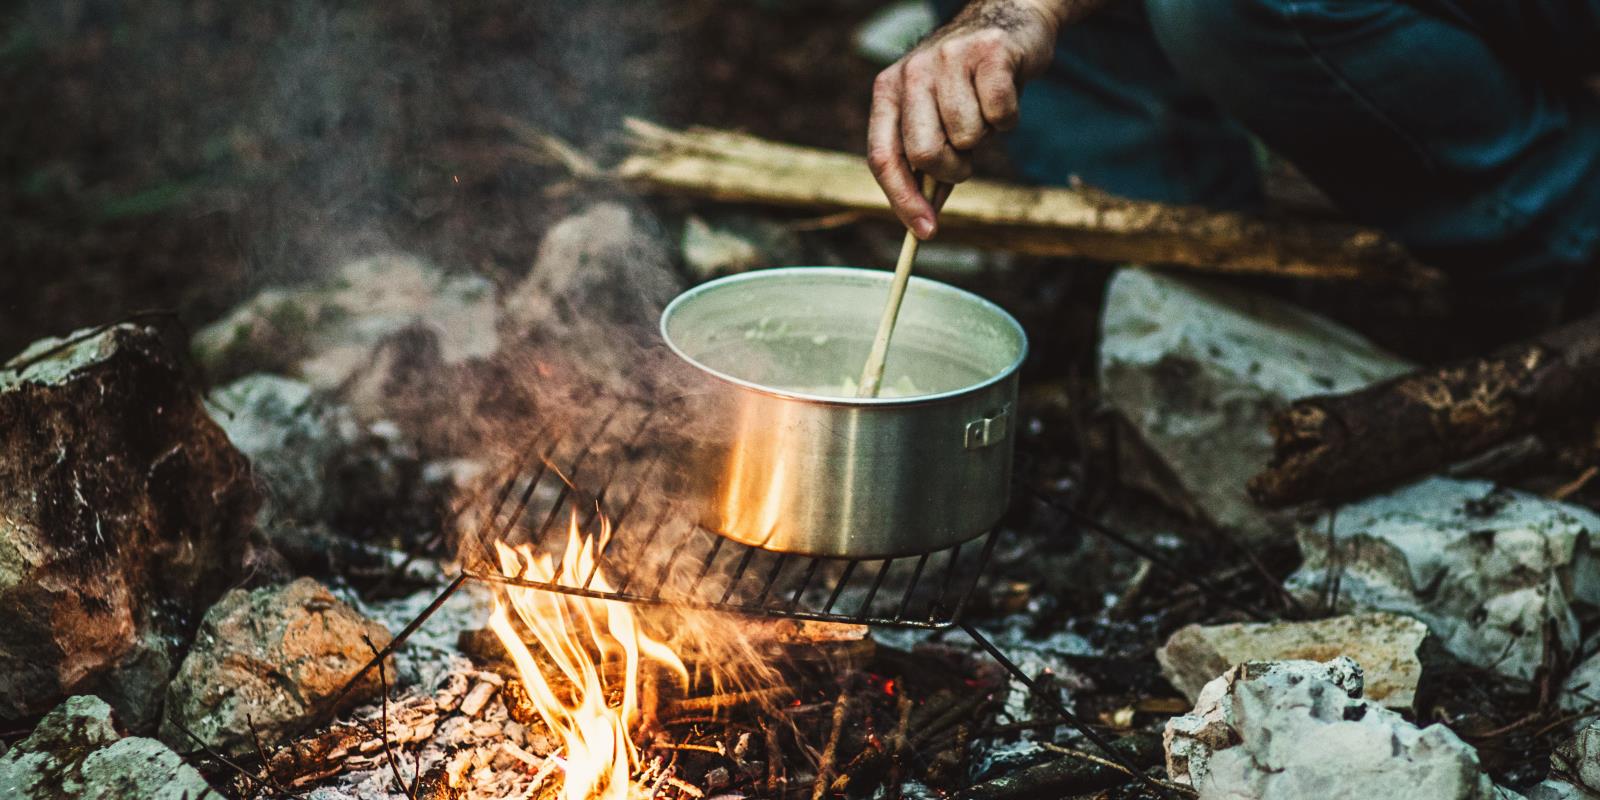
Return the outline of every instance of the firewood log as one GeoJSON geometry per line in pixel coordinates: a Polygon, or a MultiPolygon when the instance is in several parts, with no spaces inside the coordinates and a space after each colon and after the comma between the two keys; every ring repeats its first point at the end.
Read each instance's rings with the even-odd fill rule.
{"type": "MultiPolygon", "coordinates": [[[[1085,257],[1103,261],[1169,264],[1212,273],[1257,274],[1328,280],[1360,280],[1424,286],[1438,281],[1439,273],[1416,263],[1397,243],[1372,229],[1342,224],[1283,221],[1193,207],[1125,200],[1085,187],[1033,187],[974,179],[963,184],[940,213],[941,241],[961,241],[1032,255],[1085,257]]],[[[701,128],[678,132],[632,118],[628,122],[630,155],[614,170],[617,177],[652,190],[728,202],[749,203],[892,218],[887,204],[861,156],[768,141],[741,133],[701,128]]]]}
{"type": "Polygon", "coordinates": [[[1334,501],[1359,495],[1432,472],[1529,432],[1570,424],[1573,420],[1600,415],[1600,316],[1584,319],[1483,356],[1420,370],[1351,393],[1308,397],[1294,403],[1270,422],[1275,451],[1271,463],[1248,483],[1252,498],[1266,507],[1283,507],[1315,500],[1334,501]]]}

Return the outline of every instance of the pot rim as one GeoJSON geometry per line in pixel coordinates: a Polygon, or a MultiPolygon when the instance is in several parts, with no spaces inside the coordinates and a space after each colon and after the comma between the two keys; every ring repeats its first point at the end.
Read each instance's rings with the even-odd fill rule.
{"type": "Polygon", "coordinates": [[[1028,354],[1029,344],[1025,331],[1017,320],[998,305],[976,294],[940,281],[913,275],[910,281],[920,287],[957,296],[976,305],[1010,326],[1016,333],[1020,346],[1016,358],[1004,368],[982,381],[950,391],[906,397],[850,398],[806,393],[778,388],[736,377],[708,366],[682,350],[668,333],[668,324],[678,309],[708,291],[744,282],[775,279],[799,274],[870,279],[888,285],[894,274],[883,270],[837,266],[799,266],[756,270],[711,280],[682,292],[668,304],[661,314],[658,330],[662,340],[679,358],[703,372],[726,383],[761,394],[784,399],[816,404],[852,407],[899,407],[925,405],[966,397],[1006,381],[1016,374],[1028,354]]]}

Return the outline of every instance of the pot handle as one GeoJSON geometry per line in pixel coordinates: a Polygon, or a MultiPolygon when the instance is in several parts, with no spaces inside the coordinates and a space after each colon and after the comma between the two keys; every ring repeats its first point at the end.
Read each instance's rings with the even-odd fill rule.
{"type": "Polygon", "coordinates": [[[997,444],[1007,438],[1012,407],[1008,404],[997,411],[968,423],[965,428],[965,448],[969,450],[977,450],[997,444]]]}

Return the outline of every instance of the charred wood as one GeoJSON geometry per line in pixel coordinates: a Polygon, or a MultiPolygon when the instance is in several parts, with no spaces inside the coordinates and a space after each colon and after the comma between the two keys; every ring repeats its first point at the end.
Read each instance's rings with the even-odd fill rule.
{"type": "Polygon", "coordinates": [[[1281,507],[1319,500],[1334,501],[1360,495],[1437,470],[1529,432],[1556,427],[1593,415],[1600,398],[1600,317],[1591,317],[1483,356],[1414,372],[1351,393],[1304,398],[1277,415],[1270,424],[1275,450],[1272,462],[1249,482],[1249,491],[1258,504],[1281,507]]]}
{"type": "MultiPolygon", "coordinates": [[[[1069,755],[1060,759],[1039,764],[974,786],[956,795],[957,800],[1029,800],[1033,798],[1056,798],[1110,788],[1133,779],[1124,770],[1101,760],[1069,755]]],[[[1160,736],[1153,734],[1135,734],[1114,742],[1113,747],[1130,762],[1141,767],[1155,765],[1162,759],[1163,750],[1160,736]]]]}

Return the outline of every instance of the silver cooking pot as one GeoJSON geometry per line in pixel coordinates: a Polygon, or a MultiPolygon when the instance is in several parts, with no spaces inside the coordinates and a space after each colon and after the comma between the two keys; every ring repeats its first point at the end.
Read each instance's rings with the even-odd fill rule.
{"type": "Polygon", "coordinates": [[[936,551],[975,537],[995,525],[1007,506],[1015,426],[1018,370],[1027,350],[1023,328],[998,306],[975,295],[932,280],[912,277],[889,352],[881,397],[857,399],[853,383],[867,357],[892,276],[889,272],[829,267],[766,269],[712,281],[680,295],[665,309],[660,326],[665,342],[688,366],[691,406],[705,435],[695,435],[688,495],[707,527],[737,541],[775,551],[827,556],[892,557],[936,551]]]}

